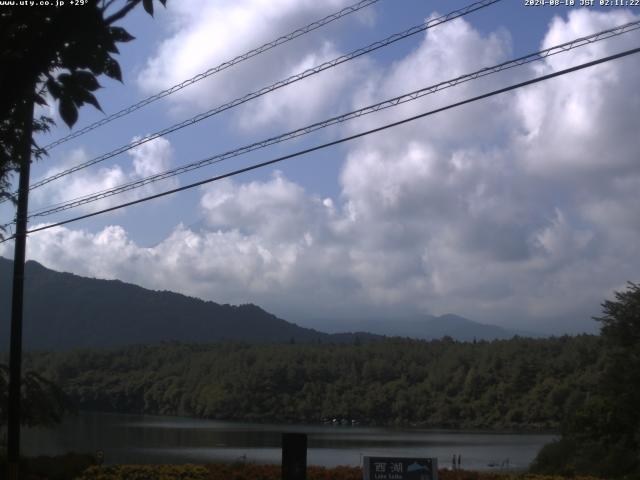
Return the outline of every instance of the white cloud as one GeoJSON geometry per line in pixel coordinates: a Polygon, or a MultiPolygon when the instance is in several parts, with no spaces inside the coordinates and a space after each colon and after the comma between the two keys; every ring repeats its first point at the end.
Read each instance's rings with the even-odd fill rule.
{"type": "MultiPolygon", "coordinates": [[[[159,137],[136,147],[127,152],[133,160],[133,165],[135,176],[142,178],[154,175],[162,172],[168,170],[171,166],[173,155],[173,150],[169,141],[162,137],[159,137]]],[[[133,137],[132,142],[140,141],[141,137],[133,137]]]]}
{"type": "MultiPolygon", "coordinates": [[[[363,58],[338,66],[281,89],[275,91],[252,102],[241,108],[238,121],[242,128],[249,131],[258,127],[263,127],[275,122],[289,128],[295,128],[328,117],[337,99],[343,98],[350,87],[355,86],[356,80],[364,78],[370,67],[368,62],[363,58]]],[[[320,50],[308,53],[297,63],[287,71],[283,72],[282,78],[288,78],[323,64],[341,56],[332,43],[324,42],[320,50]]]]}
{"type": "MultiPolygon", "coordinates": [[[[333,0],[320,2],[313,0],[241,0],[213,2],[198,0],[182,0],[167,5],[172,20],[170,35],[160,46],[138,77],[138,84],[145,93],[153,93],[170,87],[307,24],[351,4],[350,0],[333,0]]],[[[298,38],[184,89],[170,97],[175,109],[182,113],[192,111],[201,112],[205,106],[210,108],[247,94],[339,55],[329,40],[318,36],[330,34],[331,27],[298,38]]],[[[239,122],[246,128],[278,121],[289,123],[292,110],[301,119],[312,118],[314,114],[326,110],[329,98],[334,98],[339,89],[344,88],[353,76],[352,70],[340,69],[330,75],[320,74],[318,78],[304,80],[294,87],[276,93],[241,111],[239,122]]],[[[372,13],[355,16],[364,19],[364,23],[371,23],[372,13]]],[[[341,22],[354,21],[344,18],[341,22]]]]}
{"type": "MultiPolygon", "coordinates": [[[[592,174],[625,174],[636,169],[640,139],[635,133],[634,120],[640,107],[640,97],[629,93],[630,86],[640,83],[640,70],[632,58],[625,58],[551,80],[517,92],[517,106],[525,134],[515,146],[526,154],[521,158],[530,173],[551,177],[562,176],[564,180],[580,183],[589,182],[595,178],[592,174]]],[[[596,12],[580,9],[571,11],[566,19],[555,17],[543,42],[545,48],[639,19],[629,11],[596,12]]],[[[565,54],[551,56],[531,69],[538,75],[546,74],[613,54],[637,46],[636,35],[633,33],[590,45],[565,54]]]]}
{"type": "MultiPolygon", "coordinates": [[[[87,168],[48,183],[32,192],[31,197],[31,210],[37,210],[56,204],[117,187],[125,183],[138,180],[165,171],[171,167],[173,156],[173,149],[169,141],[164,138],[160,137],[129,150],[127,154],[131,159],[131,168],[127,171],[122,165],[102,166],[97,169],[87,168]]],[[[158,188],[164,189],[175,187],[178,182],[174,179],[169,179],[156,184],[152,184],[121,194],[81,206],[82,210],[91,211],[110,206],[157,192],[158,188]]],[[[80,164],[90,159],[86,151],[81,148],[73,150],[70,154],[54,167],[45,172],[44,177],[46,178],[80,164]]],[[[138,141],[140,137],[134,137],[132,141],[138,141]]]]}
{"type": "Polygon", "coordinates": [[[236,229],[258,234],[262,237],[275,240],[282,240],[302,237],[309,227],[308,222],[319,215],[320,210],[326,209],[317,198],[307,199],[304,190],[299,186],[285,179],[280,173],[276,173],[273,179],[267,183],[253,182],[237,186],[230,181],[222,182],[207,188],[201,202],[207,221],[212,228],[221,229],[236,229]]]}
{"type": "MultiPolygon", "coordinates": [[[[466,21],[458,19],[427,30],[420,45],[400,61],[395,62],[387,69],[379,69],[354,98],[354,104],[359,107],[420,89],[502,62],[508,58],[511,50],[509,33],[503,30],[483,36],[466,21]]],[[[453,146],[461,142],[478,143],[495,140],[495,132],[511,122],[513,113],[504,107],[504,100],[499,97],[490,100],[453,110],[395,129],[393,135],[380,134],[373,140],[368,140],[368,145],[374,142],[381,147],[387,144],[392,148],[397,144],[397,137],[404,134],[409,138],[417,138],[434,146],[444,145],[453,146]]],[[[482,79],[460,85],[383,112],[365,117],[351,127],[357,131],[414,115],[486,92],[491,83],[482,79]]],[[[514,75],[510,73],[500,78],[514,75]]]]}
{"type": "MultiPolygon", "coordinates": [[[[627,262],[639,251],[631,237],[640,233],[632,204],[638,205],[637,185],[638,165],[630,162],[640,152],[637,137],[628,134],[639,107],[626,93],[640,73],[634,63],[621,61],[530,89],[434,117],[361,142],[348,157],[340,179],[355,229],[368,232],[367,248],[360,256],[362,265],[384,265],[385,275],[369,275],[370,287],[379,292],[395,293],[395,277],[401,277],[407,285],[418,285],[420,290],[404,286],[390,301],[404,302],[441,312],[452,311],[487,320],[516,322],[518,318],[543,324],[561,316],[569,322],[567,328],[588,328],[603,296],[626,279],[632,279],[639,265],[627,262]],[[624,187],[619,183],[621,170],[628,179],[624,187]],[[605,212],[614,209],[618,212],[611,219],[605,212]]],[[[428,32],[421,47],[374,80],[359,103],[423,86],[504,60],[509,50],[507,35],[500,34],[483,37],[462,20],[428,32]]],[[[566,21],[555,19],[544,42],[545,47],[633,20],[629,13],[598,14],[585,11],[572,13],[566,21]]],[[[503,85],[498,80],[482,85],[472,82],[428,102],[429,107],[416,103],[405,106],[403,112],[387,112],[384,121],[404,117],[503,85]]],[[[552,56],[545,65],[528,69],[529,75],[546,73],[599,56],[621,49],[633,39],[625,39],[621,46],[588,47],[586,53],[552,56]]],[[[384,120],[370,118],[368,125],[381,124],[384,120]]],[[[511,78],[522,78],[522,72],[512,72],[511,78]]]]}
{"type": "MultiPolygon", "coordinates": [[[[625,133],[634,125],[639,106],[628,92],[640,82],[638,64],[624,60],[555,81],[374,136],[350,146],[340,177],[341,198],[318,198],[279,172],[266,181],[216,183],[203,190],[200,206],[206,220],[200,231],[178,226],[167,238],[152,248],[139,247],[122,228],[114,226],[94,234],[58,227],[30,238],[29,256],[53,268],[137,282],[149,287],[172,289],[222,302],[254,302],[297,322],[309,317],[405,315],[454,312],[475,319],[534,329],[553,328],[557,331],[593,328],[590,316],[598,313],[600,301],[627,280],[636,280],[640,264],[640,224],[637,213],[640,173],[638,136],[625,133]],[[591,90],[582,96],[574,92],[587,88],[591,90]]],[[[429,32],[418,48],[386,69],[381,68],[355,103],[366,102],[504,60],[510,49],[506,33],[483,35],[461,20],[429,32]]],[[[604,14],[582,10],[551,24],[545,46],[636,18],[617,11],[604,14]]],[[[512,78],[551,71],[614,48],[600,45],[601,52],[558,55],[542,65],[511,73],[512,78]]],[[[505,80],[470,84],[428,102],[448,102],[457,97],[471,95],[505,80]]],[[[361,126],[420,111],[425,105],[407,105],[401,111],[363,120],[361,126]]],[[[141,172],[151,168],[143,161],[137,164],[141,172]]]]}
{"type": "MultiPolygon", "coordinates": [[[[107,167],[101,167],[96,171],[82,170],[72,175],[68,175],[48,183],[32,192],[30,196],[32,208],[44,207],[80,197],[99,191],[115,187],[127,181],[128,176],[119,164],[107,167]]],[[[44,179],[89,160],[89,156],[82,148],[71,151],[64,160],[45,172],[44,179]]]]}

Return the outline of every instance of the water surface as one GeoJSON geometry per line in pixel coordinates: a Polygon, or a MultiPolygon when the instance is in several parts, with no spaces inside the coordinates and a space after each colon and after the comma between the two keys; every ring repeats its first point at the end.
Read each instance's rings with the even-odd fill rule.
{"type": "Polygon", "coordinates": [[[381,427],[298,425],[243,423],[159,416],[92,413],[84,412],[68,418],[52,429],[30,429],[23,432],[23,451],[29,455],[55,455],[71,451],[89,453],[103,450],[106,464],[133,463],[201,463],[239,460],[260,463],[281,463],[281,433],[286,432],[302,432],[308,434],[308,464],[324,466],[348,465],[359,466],[363,455],[388,456],[414,456],[437,457],[440,468],[450,467],[453,454],[462,455],[462,468],[473,469],[507,469],[526,469],[543,445],[554,439],[554,435],[474,432],[465,431],[385,428],[381,427]]]}

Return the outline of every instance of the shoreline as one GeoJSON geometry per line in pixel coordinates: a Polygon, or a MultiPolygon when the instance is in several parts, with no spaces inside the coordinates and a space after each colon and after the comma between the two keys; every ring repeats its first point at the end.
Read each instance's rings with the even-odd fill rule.
{"type": "Polygon", "coordinates": [[[232,419],[201,417],[185,415],[133,412],[127,411],[79,409],[75,412],[65,415],[65,417],[83,413],[95,415],[129,415],[134,416],[155,417],[163,419],[179,419],[184,420],[228,423],[237,425],[248,424],[281,425],[300,427],[308,426],[312,428],[325,427],[333,427],[337,429],[366,428],[378,428],[392,431],[394,430],[427,431],[431,433],[491,434],[502,435],[516,434],[529,435],[560,435],[559,429],[541,428],[515,428],[490,428],[455,426],[438,426],[415,423],[398,423],[392,422],[386,423],[357,421],[357,423],[323,422],[290,421],[279,419],[255,419],[251,418],[239,419],[232,419]]]}

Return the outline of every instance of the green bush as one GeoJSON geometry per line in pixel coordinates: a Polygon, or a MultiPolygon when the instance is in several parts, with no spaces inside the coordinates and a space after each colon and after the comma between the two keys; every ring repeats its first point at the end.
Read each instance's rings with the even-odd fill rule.
{"type": "Polygon", "coordinates": [[[204,466],[188,465],[132,465],[91,467],[75,480],[208,480],[210,477],[209,472],[204,466]]]}
{"type": "MultiPolygon", "coordinates": [[[[27,480],[38,480],[42,479],[53,480],[71,480],[96,463],[95,459],[91,456],[87,455],[72,453],[53,457],[45,456],[26,458],[21,459],[20,464],[20,478],[27,480]]],[[[6,457],[4,451],[0,455],[0,471],[4,475],[7,468],[6,457]]]]}
{"type": "MultiPolygon", "coordinates": [[[[281,480],[281,475],[280,465],[262,465],[250,463],[237,463],[233,464],[217,463],[204,466],[186,465],[149,465],[139,466],[133,465],[92,467],[75,480],[281,480]]],[[[458,470],[457,471],[439,470],[439,480],[565,480],[563,476],[551,475],[515,474],[458,470]]],[[[307,479],[312,480],[362,480],[362,470],[358,467],[341,466],[330,468],[311,466],[307,468],[307,479]]],[[[572,480],[599,480],[593,477],[573,477],[572,480]]]]}
{"type": "Polygon", "coordinates": [[[576,437],[566,437],[546,445],[542,448],[529,470],[534,474],[557,474],[565,476],[584,475],[590,474],[606,478],[623,478],[629,480],[640,480],[640,475],[631,473],[637,462],[637,452],[632,448],[612,439],[599,441],[576,437]]]}

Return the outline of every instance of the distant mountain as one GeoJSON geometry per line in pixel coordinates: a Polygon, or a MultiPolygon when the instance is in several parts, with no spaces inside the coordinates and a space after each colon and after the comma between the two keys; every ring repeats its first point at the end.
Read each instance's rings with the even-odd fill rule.
{"type": "Polygon", "coordinates": [[[447,314],[427,320],[426,328],[427,334],[426,338],[440,338],[446,334],[458,340],[464,341],[476,339],[478,340],[509,339],[515,336],[530,337],[542,337],[542,335],[527,331],[515,330],[489,324],[485,324],[477,322],[452,314],[447,314]]]}
{"type": "MultiPolygon", "coordinates": [[[[377,338],[369,334],[346,334],[332,335],[296,325],[279,318],[252,304],[236,306],[219,304],[167,291],[154,291],[116,280],[99,280],[53,271],[33,261],[28,261],[25,268],[25,305],[23,335],[25,348],[61,350],[78,347],[105,347],[166,341],[205,342],[228,340],[251,342],[350,342],[377,338]]],[[[0,350],[8,350],[11,288],[12,261],[0,257],[0,350]]]]}
{"type": "Polygon", "coordinates": [[[426,315],[419,318],[403,319],[321,322],[326,326],[328,331],[367,331],[378,335],[407,337],[430,340],[449,336],[459,341],[510,339],[517,335],[525,337],[542,337],[535,333],[508,329],[501,327],[477,322],[452,314],[446,314],[441,316],[432,316],[426,315]]]}
{"type": "MultiPolygon", "coordinates": [[[[456,315],[426,316],[420,318],[358,321],[324,321],[315,323],[334,333],[329,334],[283,320],[253,304],[236,306],[227,304],[223,305],[167,291],[154,291],[116,280],[99,280],[51,270],[30,260],[26,265],[25,293],[24,344],[26,349],[44,349],[61,350],[78,347],[106,347],[167,341],[206,342],[229,340],[253,343],[300,342],[344,343],[375,340],[385,336],[398,336],[429,340],[449,336],[459,341],[507,339],[516,335],[534,337],[539,335],[479,323],[456,315]]],[[[12,261],[0,257],[0,351],[6,351],[8,347],[12,261]]]]}

